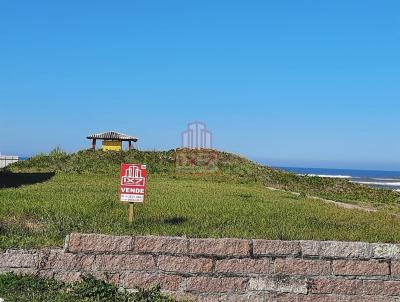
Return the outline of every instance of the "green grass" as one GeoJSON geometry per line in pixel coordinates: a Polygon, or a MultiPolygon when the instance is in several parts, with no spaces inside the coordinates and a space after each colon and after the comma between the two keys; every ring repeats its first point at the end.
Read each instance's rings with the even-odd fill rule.
{"type": "MultiPolygon", "coordinates": [[[[398,208],[397,193],[356,186],[356,190],[372,199],[374,195],[380,196],[375,201],[363,200],[363,203],[384,209],[374,213],[346,209],[310,199],[303,195],[298,197],[286,192],[272,191],[265,188],[266,179],[275,179],[275,186],[285,186],[294,179],[299,187],[302,182],[308,194],[324,196],[335,186],[339,189],[342,182],[328,182],[323,192],[318,192],[313,182],[305,183],[310,178],[298,178],[294,175],[259,166],[236,156],[221,153],[220,174],[210,178],[173,176],[173,164],[170,152],[132,152],[110,153],[86,151],[71,155],[59,154],[39,157],[11,166],[12,173],[3,173],[0,177],[7,188],[0,189],[0,248],[25,247],[61,246],[66,235],[72,232],[91,232],[111,234],[152,234],[197,237],[228,237],[285,239],[343,240],[377,242],[400,242],[400,219],[388,211],[388,207],[398,208]],[[135,220],[132,226],[127,223],[127,205],[118,202],[119,167],[120,161],[148,163],[149,167],[148,193],[146,204],[135,205],[135,220]],[[275,173],[284,179],[279,182],[273,177],[275,173]],[[37,172],[29,177],[28,172],[37,172]],[[45,174],[54,170],[55,174],[45,174]],[[386,194],[393,199],[385,199],[386,194]]],[[[333,190],[345,201],[348,194],[333,190]]]]}
{"type": "Polygon", "coordinates": [[[43,278],[35,276],[29,275],[0,274],[0,296],[8,302],[104,302],[178,302],[177,300],[162,294],[157,287],[145,290],[140,290],[136,293],[129,293],[123,290],[119,290],[116,286],[97,280],[90,276],[84,277],[83,280],[72,285],[67,285],[52,279],[43,278]]]}
{"type": "MultiPolygon", "coordinates": [[[[255,182],[272,187],[330,199],[355,204],[367,204],[379,208],[388,208],[400,212],[400,193],[389,190],[370,188],[341,179],[324,178],[308,176],[301,176],[259,165],[239,156],[224,152],[219,152],[219,175],[212,177],[211,181],[226,181],[240,183],[251,183],[255,182]]],[[[11,171],[18,172],[58,172],[83,174],[88,173],[98,173],[112,175],[119,172],[119,165],[123,162],[135,162],[146,163],[150,174],[172,174],[174,170],[174,150],[166,151],[154,151],[142,152],[135,150],[124,152],[107,152],[87,150],[71,154],[67,154],[55,148],[49,155],[43,154],[34,157],[26,161],[19,162],[11,167],[11,171]]]]}

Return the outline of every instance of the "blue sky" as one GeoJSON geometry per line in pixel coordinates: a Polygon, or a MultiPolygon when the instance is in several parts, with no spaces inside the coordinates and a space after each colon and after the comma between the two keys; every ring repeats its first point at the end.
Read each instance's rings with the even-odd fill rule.
{"type": "Polygon", "coordinates": [[[204,1],[148,1],[0,1],[0,153],[14,155],[32,155],[59,146],[70,152],[90,146],[85,135],[108,130],[115,130],[140,137],[138,147],[142,149],[169,149],[180,145],[180,133],[191,120],[205,121],[214,134],[215,147],[244,155],[276,165],[400,170],[399,114],[400,110],[400,22],[398,1],[204,1]]]}

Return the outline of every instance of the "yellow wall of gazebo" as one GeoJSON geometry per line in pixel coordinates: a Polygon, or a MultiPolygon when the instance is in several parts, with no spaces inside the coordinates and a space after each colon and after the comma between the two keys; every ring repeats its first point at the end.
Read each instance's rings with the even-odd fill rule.
{"type": "Polygon", "coordinates": [[[102,150],[105,151],[121,151],[122,149],[122,142],[120,141],[107,140],[103,140],[102,145],[102,150]]]}

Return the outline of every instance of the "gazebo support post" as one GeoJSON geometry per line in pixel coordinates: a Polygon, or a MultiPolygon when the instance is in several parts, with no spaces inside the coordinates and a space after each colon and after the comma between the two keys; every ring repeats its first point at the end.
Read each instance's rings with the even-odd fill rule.
{"type": "Polygon", "coordinates": [[[132,141],[129,140],[128,143],[128,150],[130,151],[132,147],[132,141]]]}
{"type": "Polygon", "coordinates": [[[95,150],[96,148],[96,139],[93,139],[92,142],[92,149],[95,150]]]}

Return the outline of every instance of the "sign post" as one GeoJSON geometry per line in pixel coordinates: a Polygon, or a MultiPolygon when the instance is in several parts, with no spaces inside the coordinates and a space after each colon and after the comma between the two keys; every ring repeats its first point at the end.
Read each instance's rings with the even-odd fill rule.
{"type": "Polygon", "coordinates": [[[133,223],[134,213],[134,203],[143,203],[145,199],[146,183],[147,172],[146,165],[136,164],[121,164],[120,181],[120,202],[129,202],[128,219],[129,223],[133,223]]]}
{"type": "Polygon", "coordinates": [[[129,203],[128,214],[128,221],[130,224],[133,223],[134,213],[134,205],[133,203],[129,203]]]}

